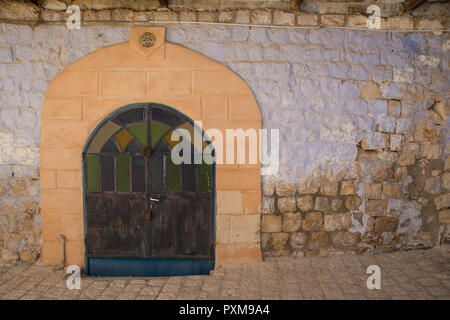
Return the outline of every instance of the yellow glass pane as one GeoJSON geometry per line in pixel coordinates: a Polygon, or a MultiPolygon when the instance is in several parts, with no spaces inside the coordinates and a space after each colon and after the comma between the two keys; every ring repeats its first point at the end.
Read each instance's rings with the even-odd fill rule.
{"type": "MultiPolygon", "coordinates": [[[[200,129],[198,127],[194,127],[190,122],[185,122],[173,130],[170,131],[164,138],[164,139],[170,146],[172,148],[180,142],[185,138],[192,144],[194,144],[194,131],[198,136],[202,137],[202,133],[200,129]],[[171,138],[173,131],[178,129],[184,129],[188,131],[190,133],[186,136],[182,135],[182,139],[173,141],[171,138]]],[[[206,141],[202,140],[202,150],[197,151],[202,152],[207,145],[206,141]]]]}
{"type": "Polygon", "coordinates": [[[172,141],[171,136],[174,130],[170,130],[172,131],[169,131],[167,135],[164,138],[164,139],[170,146],[172,148],[180,142],[182,141],[183,137],[183,135],[180,140],[176,141],[178,140],[173,140],[172,141]]]}
{"type": "Polygon", "coordinates": [[[121,149],[121,151],[124,151],[129,142],[133,139],[132,135],[127,131],[124,129],[118,133],[116,134],[115,139],[119,145],[121,149]]]}

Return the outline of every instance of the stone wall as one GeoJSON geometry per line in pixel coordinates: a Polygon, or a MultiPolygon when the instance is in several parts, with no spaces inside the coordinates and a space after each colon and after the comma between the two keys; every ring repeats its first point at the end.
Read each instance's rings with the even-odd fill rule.
{"type": "Polygon", "coordinates": [[[300,8],[297,0],[286,1],[264,0],[245,1],[233,0],[170,0],[168,8],[161,8],[158,0],[140,0],[136,1],[118,0],[43,0],[29,1],[3,0],[5,5],[0,6],[0,22],[28,22],[37,25],[47,22],[54,23],[64,23],[72,13],[65,13],[69,4],[78,5],[81,11],[81,20],[84,25],[101,24],[135,24],[188,22],[203,23],[273,25],[289,27],[289,26],[329,26],[367,29],[367,21],[368,17],[367,8],[371,5],[377,5],[380,9],[380,29],[395,30],[450,30],[449,14],[450,6],[449,1],[430,1],[411,11],[404,12],[408,7],[405,0],[387,1],[382,0],[348,1],[329,1],[307,0],[301,1],[300,8]]]}
{"type": "MultiPolygon", "coordinates": [[[[278,175],[263,177],[262,227],[261,244],[264,256],[358,253],[368,250],[392,250],[437,245],[448,233],[450,199],[449,120],[449,106],[448,52],[450,46],[448,34],[377,32],[328,28],[314,29],[290,29],[220,26],[169,25],[167,29],[167,41],[181,44],[225,64],[245,80],[253,91],[261,108],[264,128],[280,128],[280,170],[278,175]]],[[[0,27],[0,217],[1,256],[3,260],[33,260],[38,258],[40,247],[39,182],[39,146],[40,112],[46,86],[59,71],[96,49],[128,40],[128,26],[84,26],[79,30],[68,30],[62,25],[34,27],[2,23],[0,27]]]]}

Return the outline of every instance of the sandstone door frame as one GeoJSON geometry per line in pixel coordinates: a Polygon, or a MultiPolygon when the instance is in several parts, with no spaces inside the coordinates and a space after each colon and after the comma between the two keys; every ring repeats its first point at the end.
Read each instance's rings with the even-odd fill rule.
{"type": "MultiPolygon", "coordinates": [[[[47,89],[42,109],[41,142],[40,156],[42,233],[43,244],[42,255],[44,263],[59,264],[62,258],[59,235],[64,234],[66,238],[66,263],[84,265],[83,191],[82,186],[82,151],[88,138],[100,122],[115,110],[126,105],[143,102],[152,102],[170,106],[196,121],[201,121],[203,130],[214,128],[223,132],[227,129],[261,129],[262,123],[260,110],[252,91],[242,79],[222,64],[184,47],[166,42],[164,38],[164,28],[144,27],[130,27],[130,41],[97,50],[69,66],[52,80],[47,89]],[[139,46],[139,34],[147,31],[154,32],[162,43],[150,53],[146,55],[135,49],[139,46]]],[[[260,237],[261,169],[259,164],[216,164],[216,265],[261,261],[260,237]]]]}

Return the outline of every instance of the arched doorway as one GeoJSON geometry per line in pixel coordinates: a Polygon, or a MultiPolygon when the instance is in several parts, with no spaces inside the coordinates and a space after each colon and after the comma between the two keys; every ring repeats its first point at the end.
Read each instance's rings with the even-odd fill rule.
{"type": "Polygon", "coordinates": [[[84,191],[86,272],[92,275],[115,276],[160,276],[202,274],[208,274],[214,265],[215,195],[215,164],[206,164],[202,157],[200,161],[194,161],[194,153],[201,150],[195,150],[193,140],[189,141],[191,146],[191,162],[178,164],[172,161],[171,150],[178,142],[171,139],[172,132],[177,129],[185,129],[190,135],[182,136],[182,140],[192,138],[195,130],[202,132],[189,117],[171,108],[160,104],[140,103],[121,108],[102,121],[92,133],[83,152],[83,178],[84,191]]]}
{"type": "MultiPolygon", "coordinates": [[[[100,49],[87,55],[69,66],[52,80],[47,89],[42,109],[40,157],[40,177],[42,236],[42,261],[47,264],[60,264],[63,258],[68,265],[87,266],[85,221],[83,177],[84,173],[82,154],[90,137],[109,116],[124,106],[140,103],[153,102],[170,106],[199,123],[204,131],[219,130],[225,138],[227,129],[253,129],[257,132],[262,126],[261,114],[256,100],[249,86],[237,75],[225,66],[203,55],[178,45],[164,41],[164,27],[130,27],[130,41],[100,49]],[[139,40],[141,33],[154,32],[160,45],[154,46],[151,54],[142,54],[139,40]],[[64,252],[62,248],[61,235],[66,237],[64,252]]],[[[217,163],[215,177],[216,200],[215,207],[216,216],[215,233],[215,265],[262,261],[260,246],[261,165],[259,161],[255,164],[217,163]]]]}

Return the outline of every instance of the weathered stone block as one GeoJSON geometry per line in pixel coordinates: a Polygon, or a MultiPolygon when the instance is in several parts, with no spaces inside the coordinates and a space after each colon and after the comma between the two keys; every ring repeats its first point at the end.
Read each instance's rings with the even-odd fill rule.
{"type": "Polygon", "coordinates": [[[395,131],[396,119],[393,117],[385,116],[381,116],[378,120],[378,130],[382,132],[391,133],[392,133],[395,131]]]}
{"type": "Polygon", "coordinates": [[[388,162],[377,162],[375,165],[375,169],[372,175],[372,178],[374,182],[383,182],[388,180],[392,178],[393,174],[393,167],[392,163],[388,162]]]}
{"type": "Polygon", "coordinates": [[[231,11],[220,11],[219,14],[219,22],[224,23],[228,22],[232,22],[233,18],[233,12],[231,11]]]}
{"type": "Polygon", "coordinates": [[[442,171],[441,173],[441,170],[433,170],[432,169],[431,174],[433,177],[437,177],[437,176],[441,175],[442,171]]]}
{"type": "Polygon", "coordinates": [[[17,251],[4,248],[2,248],[1,251],[1,260],[7,262],[15,262],[19,260],[19,256],[17,251]]]}
{"type": "Polygon", "coordinates": [[[261,213],[264,214],[273,214],[275,211],[274,203],[274,199],[272,198],[264,197],[261,204],[261,213]]]}
{"type": "Polygon", "coordinates": [[[387,212],[388,201],[386,200],[367,200],[365,209],[367,214],[371,216],[385,216],[387,212]]]}
{"type": "Polygon", "coordinates": [[[343,209],[343,201],[340,199],[333,199],[331,202],[331,210],[334,211],[339,211],[343,209]]]}
{"type": "Polygon", "coordinates": [[[11,48],[7,47],[8,48],[0,48],[0,62],[4,63],[8,63],[13,61],[13,56],[11,48]]]}
{"type": "Polygon", "coordinates": [[[327,248],[328,246],[328,235],[324,232],[312,232],[308,243],[308,248],[313,250],[316,249],[320,249],[327,248]]]}
{"type": "Polygon", "coordinates": [[[236,14],[236,23],[241,24],[248,24],[250,21],[250,12],[249,10],[241,9],[242,10],[238,10],[236,14]]]}
{"type": "Polygon", "coordinates": [[[383,187],[383,192],[386,198],[401,198],[403,194],[402,191],[402,185],[400,184],[384,184],[383,187]]]}
{"type": "Polygon", "coordinates": [[[295,13],[291,12],[286,12],[278,10],[275,10],[273,16],[273,24],[276,25],[294,25],[295,23],[295,13]]]}
{"type": "Polygon", "coordinates": [[[428,159],[440,159],[441,157],[442,152],[442,148],[440,144],[436,144],[428,142],[424,142],[426,143],[422,144],[422,155],[428,159]]]}
{"type": "Polygon", "coordinates": [[[441,210],[443,211],[439,211],[439,222],[441,223],[450,224],[450,210],[441,210]]]}
{"type": "Polygon", "coordinates": [[[338,183],[336,182],[323,182],[320,187],[321,193],[328,196],[332,196],[337,195],[338,191],[338,183]]]}
{"type": "Polygon", "coordinates": [[[390,149],[393,151],[401,151],[403,148],[405,141],[405,136],[402,135],[392,134],[390,136],[390,149]]]}
{"type": "Polygon", "coordinates": [[[271,243],[271,239],[272,233],[267,233],[261,232],[261,248],[263,251],[266,250],[270,249],[271,243]]]}
{"type": "Polygon", "coordinates": [[[380,234],[384,232],[394,232],[397,228],[398,222],[398,218],[394,217],[378,217],[376,218],[375,219],[375,225],[374,232],[380,234]]]}
{"type": "Polygon", "coordinates": [[[385,134],[378,132],[370,132],[365,135],[365,136],[361,141],[361,147],[365,150],[379,150],[384,149],[387,145],[387,138],[385,134]]]}
{"type": "Polygon", "coordinates": [[[339,214],[335,214],[325,215],[324,218],[324,231],[330,232],[343,229],[347,229],[351,227],[351,217],[349,213],[341,213],[339,214]]]}
{"type": "Polygon", "coordinates": [[[431,178],[426,178],[425,183],[424,191],[430,194],[436,194],[440,193],[441,187],[441,177],[429,177],[431,178]]]}
{"type": "Polygon", "coordinates": [[[399,117],[401,114],[401,102],[397,100],[388,100],[388,115],[392,117],[399,117]]]}
{"type": "Polygon", "coordinates": [[[29,2],[25,2],[9,1],[8,3],[3,5],[0,9],[0,18],[4,19],[15,20],[35,21],[35,22],[39,21],[39,8],[33,3],[29,2]]]}
{"type": "Polygon", "coordinates": [[[334,234],[331,235],[331,241],[334,247],[335,246],[340,247],[347,248],[356,244],[360,241],[360,233],[353,233],[346,231],[342,231],[344,232],[338,232],[334,234]]]}
{"type": "MultiPolygon", "coordinates": [[[[128,21],[130,22],[134,20],[134,11],[127,9],[117,9],[111,11],[111,20],[114,21],[128,21]]],[[[159,19],[162,20],[170,20],[168,19],[159,19]]],[[[166,16],[169,17],[169,15],[166,16]]],[[[176,18],[176,13],[175,16],[176,18]]],[[[159,14],[158,17],[160,16],[159,14]]]]}
{"type": "Polygon", "coordinates": [[[398,165],[401,166],[411,166],[415,164],[416,158],[414,154],[409,153],[405,153],[401,155],[400,156],[398,160],[398,165]]]}
{"type": "Polygon", "coordinates": [[[404,134],[408,133],[409,129],[410,129],[411,123],[410,119],[405,118],[404,118],[397,119],[395,132],[398,134],[404,134]]]}
{"type": "Polygon", "coordinates": [[[418,17],[420,18],[416,18],[416,25],[415,25],[417,30],[442,30],[443,28],[442,22],[441,22],[440,18],[426,17],[418,17]]]}
{"type": "Polygon", "coordinates": [[[281,232],[282,228],[282,216],[268,215],[263,215],[262,218],[261,231],[264,232],[281,232]]]}
{"type": "Polygon", "coordinates": [[[294,184],[284,183],[286,182],[281,182],[276,185],[276,192],[278,196],[282,197],[291,196],[295,195],[296,190],[296,186],[294,184]]]}
{"type": "Polygon", "coordinates": [[[306,234],[303,232],[296,232],[291,234],[289,239],[289,243],[292,249],[297,250],[303,249],[306,243],[306,234]]]}
{"type": "Polygon", "coordinates": [[[368,82],[365,86],[361,88],[360,95],[361,98],[366,99],[380,99],[381,97],[381,92],[379,86],[374,82],[368,82]]]}
{"type": "Polygon", "coordinates": [[[302,196],[297,199],[297,206],[301,211],[305,212],[310,211],[312,210],[314,205],[312,196],[302,196]]]}
{"type": "Polygon", "coordinates": [[[325,212],[329,210],[329,205],[328,198],[326,197],[317,197],[315,203],[315,207],[314,205],[315,210],[319,211],[323,211],[325,212]]]}
{"type": "Polygon", "coordinates": [[[305,217],[303,221],[303,230],[308,231],[322,230],[323,228],[323,216],[321,212],[309,212],[311,213],[306,213],[305,217]]]}
{"type": "Polygon", "coordinates": [[[352,27],[368,28],[367,27],[367,17],[362,15],[349,15],[347,21],[347,26],[352,27]]]}
{"type": "Polygon", "coordinates": [[[378,184],[366,184],[365,187],[365,197],[368,199],[381,199],[382,185],[381,183],[376,183],[378,184]]]}
{"type": "Polygon", "coordinates": [[[302,214],[300,213],[295,213],[289,212],[291,213],[287,213],[283,214],[283,217],[282,228],[284,232],[293,232],[298,231],[301,229],[302,223],[302,214]]]}
{"type": "Polygon", "coordinates": [[[197,20],[201,22],[214,22],[216,19],[216,13],[214,12],[197,12],[197,20]]]}
{"type": "Polygon", "coordinates": [[[355,195],[358,189],[359,183],[357,180],[345,180],[347,181],[342,181],[341,185],[340,194],[343,195],[355,195]]]}
{"type": "Polygon", "coordinates": [[[413,17],[405,15],[406,16],[398,16],[388,17],[386,23],[386,25],[388,29],[401,30],[409,30],[414,29],[414,21],[413,17]]]}
{"type": "MultiPolygon", "coordinates": [[[[194,11],[181,11],[178,13],[178,17],[180,21],[196,21],[196,12],[194,11]]],[[[222,22],[231,22],[232,18],[231,16],[231,19],[228,21],[219,21],[222,22]]],[[[220,12],[225,14],[228,12],[220,12]]]]}
{"type": "Polygon", "coordinates": [[[275,234],[271,234],[271,242],[273,249],[278,250],[280,250],[285,249],[287,242],[290,236],[290,234],[288,233],[273,233],[275,234]]]}
{"type": "Polygon", "coordinates": [[[273,196],[275,191],[275,185],[273,183],[269,182],[264,182],[262,186],[263,191],[263,195],[266,196],[273,196]]]}
{"type": "Polygon", "coordinates": [[[19,259],[20,261],[29,262],[35,262],[39,257],[39,252],[33,249],[28,249],[30,250],[20,250],[19,253],[19,259]]]}
{"type": "Polygon", "coordinates": [[[317,26],[318,22],[318,15],[316,14],[298,14],[297,17],[297,24],[301,26],[317,26]]]}
{"type": "Polygon", "coordinates": [[[343,26],[344,24],[344,15],[340,15],[324,14],[326,15],[321,15],[320,22],[321,20],[321,25],[326,26],[343,26]]]}
{"type": "Polygon", "coordinates": [[[381,96],[385,99],[391,99],[400,100],[404,98],[407,93],[407,84],[405,83],[399,83],[391,82],[393,83],[388,83],[381,86],[381,96]]]}
{"type": "Polygon", "coordinates": [[[393,81],[396,82],[400,82],[411,83],[414,79],[414,72],[415,72],[413,68],[400,68],[394,67],[393,72],[393,81]]]}
{"type": "Polygon", "coordinates": [[[450,188],[450,172],[445,172],[442,177],[442,184],[445,189],[449,190],[450,188]]]}
{"type": "Polygon", "coordinates": [[[270,10],[253,10],[251,13],[251,22],[254,24],[267,25],[271,24],[272,20],[272,14],[270,10]]]}
{"type": "Polygon", "coordinates": [[[373,80],[378,82],[383,81],[392,81],[393,79],[393,73],[392,66],[388,65],[378,65],[373,67],[372,78],[373,80]]]}
{"type": "Polygon", "coordinates": [[[297,190],[299,194],[314,194],[318,192],[319,188],[317,182],[310,180],[309,181],[305,181],[301,183],[297,186],[297,190]]]}
{"type": "Polygon", "coordinates": [[[357,210],[360,206],[362,202],[362,199],[358,196],[350,196],[345,199],[345,207],[349,210],[357,210]]]}
{"type": "Polygon", "coordinates": [[[281,212],[291,212],[296,211],[296,202],[295,197],[291,196],[293,197],[284,197],[278,198],[278,208],[280,211],[281,212]]]}

